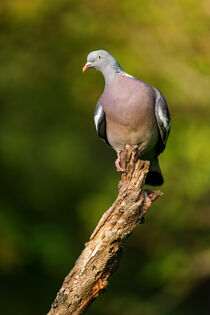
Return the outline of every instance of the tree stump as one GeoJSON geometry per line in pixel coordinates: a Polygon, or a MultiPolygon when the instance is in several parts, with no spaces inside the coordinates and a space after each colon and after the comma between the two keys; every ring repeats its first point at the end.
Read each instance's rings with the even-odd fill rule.
{"type": "Polygon", "coordinates": [[[92,234],[89,241],[85,245],[84,249],[76,262],[74,267],[66,277],[61,288],[58,293],[48,315],[62,315],[83,314],[92,301],[95,299],[107,288],[109,276],[115,271],[119,264],[122,251],[122,245],[132,232],[136,225],[141,223],[147,211],[153,202],[163,194],[159,191],[143,190],[142,188],[149,169],[150,161],[136,160],[138,146],[131,146],[127,145],[120,153],[120,158],[121,166],[125,171],[122,175],[119,184],[119,192],[116,200],[113,204],[104,214],[92,234]]]}

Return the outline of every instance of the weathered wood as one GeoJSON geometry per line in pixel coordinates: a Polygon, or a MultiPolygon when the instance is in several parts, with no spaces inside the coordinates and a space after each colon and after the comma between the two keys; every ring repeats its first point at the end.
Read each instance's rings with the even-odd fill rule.
{"type": "Polygon", "coordinates": [[[101,293],[105,290],[108,284],[108,278],[119,265],[123,244],[138,223],[140,223],[153,201],[160,197],[163,194],[159,191],[142,190],[149,167],[149,161],[136,160],[137,147],[127,145],[124,150],[120,153],[121,166],[125,171],[122,176],[119,186],[119,193],[117,199],[109,209],[105,212],[91,236],[89,242],[85,243],[85,248],[76,262],[74,267],[66,277],[60,290],[59,291],[48,315],[52,315],[83,314],[90,303],[101,293]]]}

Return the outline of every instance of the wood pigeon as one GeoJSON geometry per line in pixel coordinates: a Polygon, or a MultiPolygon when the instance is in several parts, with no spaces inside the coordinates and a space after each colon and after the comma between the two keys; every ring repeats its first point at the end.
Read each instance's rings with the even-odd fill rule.
{"type": "Polygon", "coordinates": [[[100,137],[116,151],[118,157],[115,163],[118,171],[122,172],[124,171],[119,164],[119,151],[123,149],[126,144],[134,145],[138,145],[139,151],[138,157],[144,160],[148,160],[151,162],[149,171],[145,183],[151,185],[160,185],[164,182],[159,165],[158,159],[158,155],[164,151],[170,130],[170,116],[167,104],[159,90],[128,74],[123,70],[113,56],[104,50],[91,51],[87,58],[87,62],[83,68],[83,72],[90,68],[94,68],[103,74],[105,81],[105,87],[103,92],[97,103],[94,115],[96,129],[100,137]]]}

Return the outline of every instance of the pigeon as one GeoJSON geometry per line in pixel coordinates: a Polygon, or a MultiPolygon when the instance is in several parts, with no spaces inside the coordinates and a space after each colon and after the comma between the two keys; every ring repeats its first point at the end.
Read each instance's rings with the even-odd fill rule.
{"type": "Polygon", "coordinates": [[[89,53],[87,57],[87,62],[83,68],[83,72],[90,68],[98,70],[103,74],[105,81],[105,88],[97,103],[94,115],[94,121],[98,135],[117,152],[117,158],[115,164],[118,172],[124,172],[120,165],[119,153],[127,144],[138,146],[138,158],[150,161],[150,167],[145,182],[146,184],[155,186],[163,184],[163,178],[158,160],[158,155],[164,151],[171,127],[170,113],[165,99],[159,90],[125,72],[113,56],[104,50],[97,50],[89,53]]]}

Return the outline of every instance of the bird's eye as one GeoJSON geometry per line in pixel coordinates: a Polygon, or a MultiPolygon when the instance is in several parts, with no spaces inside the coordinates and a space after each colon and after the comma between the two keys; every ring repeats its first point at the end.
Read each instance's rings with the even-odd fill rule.
{"type": "Polygon", "coordinates": [[[101,59],[101,56],[99,54],[98,58],[101,59]]]}

